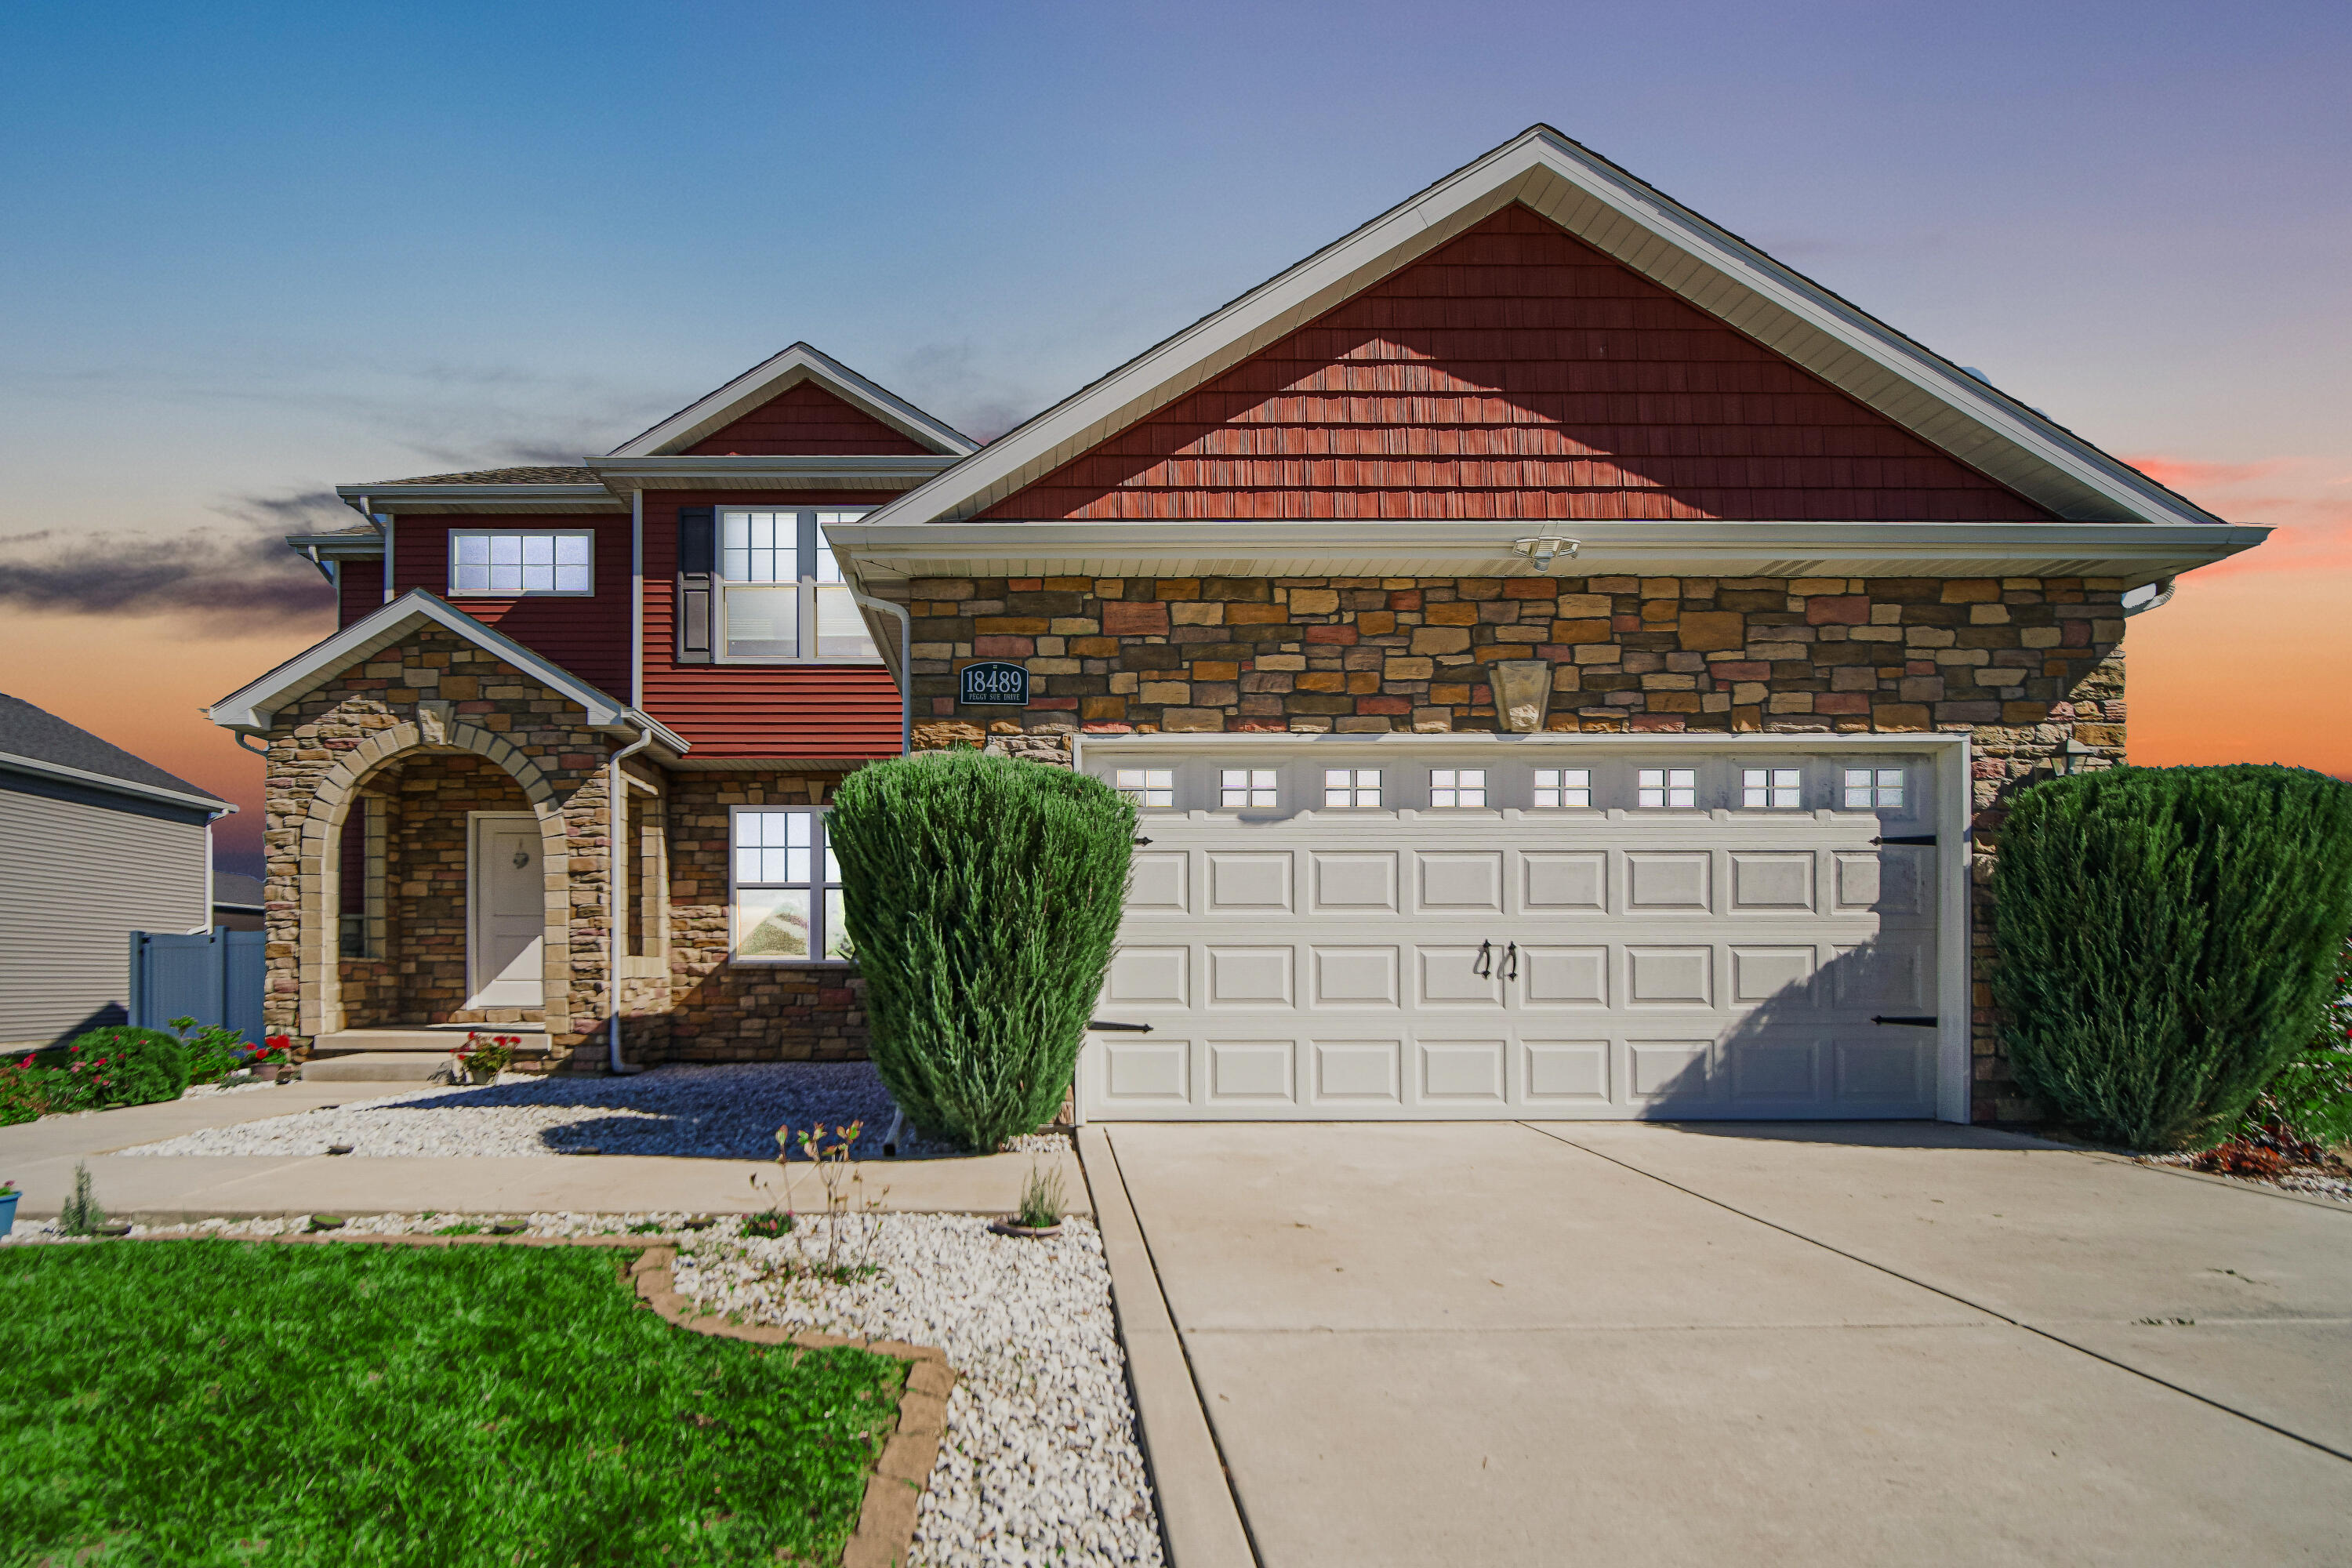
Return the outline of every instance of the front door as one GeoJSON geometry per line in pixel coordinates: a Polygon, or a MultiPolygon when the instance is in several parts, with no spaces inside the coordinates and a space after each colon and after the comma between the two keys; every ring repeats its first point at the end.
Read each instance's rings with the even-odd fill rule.
{"type": "Polygon", "coordinates": [[[472,814],[468,889],[469,1009],[538,1007],[543,1005],[542,959],[545,915],[543,854],[539,824],[531,814],[472,814]]]}

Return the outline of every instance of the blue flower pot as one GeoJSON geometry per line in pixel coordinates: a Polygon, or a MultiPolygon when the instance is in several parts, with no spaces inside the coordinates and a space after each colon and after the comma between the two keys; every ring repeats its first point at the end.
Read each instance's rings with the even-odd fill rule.
{"type": "Polygon", "coordinates": [[[14,1223],[20,1194],[13,1193],[0,1198],[0,1236],[5,1236],[14,1223]]]}

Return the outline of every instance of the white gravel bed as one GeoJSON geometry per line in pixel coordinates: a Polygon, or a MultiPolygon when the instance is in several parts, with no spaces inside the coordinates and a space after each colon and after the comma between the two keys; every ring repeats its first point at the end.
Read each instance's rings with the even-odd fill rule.
{"type": "MultiPolygon", "coordinates": [[[[199,1131],[121,1152],[151,1156],[325,1154],[330,1145],[348,1145],[355,1157],[438,1156],[550,1156],[597,1153],[773,1159],[779,1127],[864,1123],[855,1149],[860,1158],[878,1157],[896,1109],[874,1068],[863,1062],[674,1066],[626,1078],[538,1077],[507,1073],[493,1086],[425,1088],[281,1117],[199,1131]]],[[[902,1156],[952,1152],[945,1144],[918,1143],[902,1132],[902,1156]]],[[[1013,1141],[1016,1150],[1039,1142],[1034,1135],[1013,1141]]],[[[1043,1148],[1061,1147],[1058,1137],[1047,1136],[1043,1148]]]]}
{"type": "Polygon", "coordinates": [[[945,1438],[921,1504],[911,1562],[939,1568],[975,1568],[982,1564],[1160,1564],[1157,1518],[1137,1443],[1099,1235],[1087,1220],[1066,1219],[1062,1236],[1046,1241],[997,1236],[976,1215],[887,1214],[845,1219],[841,1256],[873,1263],[871,1276],[843,1284],[798,1271],[826,1258],[826,1225],[821,1215],[782,1239],[746,1238],[733,1221],[685,1240],[674,1274],[678,1293],[740,1320],[942,1347],[960,1377],[948,1404],[945,1438]]]}

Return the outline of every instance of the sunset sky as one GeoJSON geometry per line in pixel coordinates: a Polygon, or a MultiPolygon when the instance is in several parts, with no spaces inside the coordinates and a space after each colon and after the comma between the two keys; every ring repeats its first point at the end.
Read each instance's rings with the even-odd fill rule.
{"type": "Polygon", "coordinates": [[[793,341],[804,338],[976,436],[992,436],[1536,121],[1549,122],[2226,518],[2280,529],[2264,549],[2184,579],[2171,605],[2130,623],[2131,754],[2141,763],[2279,761],[2352,772],[2352,7],[2335,4],[1568,4],[805,6],[777,4],[82,5],[17,0],[0,17],[0,685],[246,806],[222,831],[225,868],[257,869],[259,765],[197,710],[331,629],[320,581],[274,542],[298,524],[354,521],[325,495],[332,484],[601,451],[793,341]]]}

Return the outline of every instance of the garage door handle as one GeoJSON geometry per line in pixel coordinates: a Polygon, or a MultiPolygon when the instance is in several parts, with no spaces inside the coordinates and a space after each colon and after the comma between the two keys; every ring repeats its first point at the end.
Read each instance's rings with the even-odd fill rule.
{"type": "Polygon", "coordinates": [[[1874,1025],[1885,1026],[1938,1026],[1939,1020],[1936,1016],[1874,1016],[1869,1021],[1874,1025]]]}
{"type": "Polygon", "coordinates": [[[1091,1031],[1153,1032],[1153,1026],[1146,1024],[1106,1021],[1102,1020],[1090,1020],[1087,1027],[1091,1031]]]}
{"type": "Polygon", "coordinates": [[[1504,978],[1507,981],[1517,980],[1518,971],[1518,963],[1515,941],[1508,944],[1505,957],[1505,966],[1504,978]]]}
{"type": "Polygon", "coordinates": [[[1481,947],[1473,965],[1474,974],[1482,977],[1490,977],[1492,973],[1492,945],[1490,941],[1482,941],[1481,947]]]}
{"type": "Polygon", "coordinates": [[[1871,841],[1874,845],[1895,846],[1914,846],[1935,847],[1938,841],[1936,835],[1918,835],[1875,837],[1871,841]]]}

